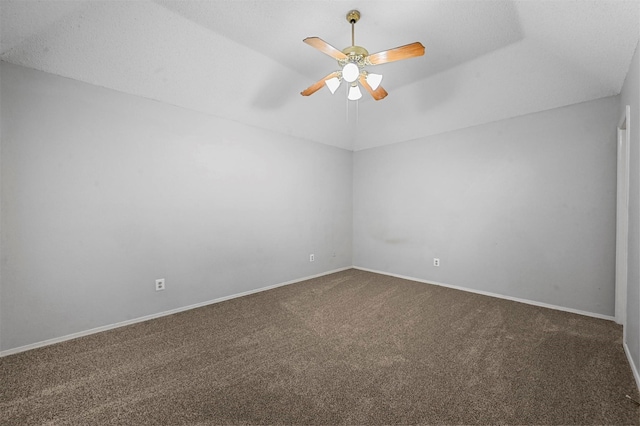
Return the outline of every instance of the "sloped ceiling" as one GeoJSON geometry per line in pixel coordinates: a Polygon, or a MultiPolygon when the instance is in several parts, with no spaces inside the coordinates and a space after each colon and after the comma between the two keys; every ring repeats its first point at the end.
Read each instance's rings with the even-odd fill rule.
{"type": "Polygon", "coordinates": [[[44,1],[0,0],[0,59],[5,61],[291,135],[352,150],[380,146],[620,93],[639,36],[640,1],[603,1],[469,1],[441,0],[419,1],[288,1],[284,0],[152,1],[44,1]],[[343,89],[332,95],[326,88],[309,97],[301,97],[299,92],[338,67],[335,61],[301,42],[305,37],[318,36],[340,49],[350,45],[351,29],[344,16],[351,8],[360,10],[362,17],[356,26],[356,43],[373,53],[419,40],[426,48],[425,56],[369,68],[384,75],[383,85],[390,95],[378,103],[365,95],[360,101],[348,103],[343,89]]]}

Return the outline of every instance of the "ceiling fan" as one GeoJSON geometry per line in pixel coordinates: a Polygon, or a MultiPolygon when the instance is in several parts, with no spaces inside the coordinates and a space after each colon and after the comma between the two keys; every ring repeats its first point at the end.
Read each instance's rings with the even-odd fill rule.
{"type": "Polygon", "coordinates": [[[344,79],[349,85],[348,100],[357,100],[363,97],[357,82],[367,90],[376,101],[385,98],[388,94],[380,84],[383,75],[371,73],[365,70],[365,66],[377,65],[420,56],[424,55],[425,48],[420,42],[416,42],[391,49],[371,54],[363,47],[355,45],[354,28],[360,17],[360,11],[352,10],[347,13],[346,18],[352,28],[352,44],[341,51],[326,42],[318,37],[306,37],[303,42],[336,59],[341,69],[329,74],[300,93],[304,96],[308,96],[320,90],[325,84],[333,95],[344,79]]]}

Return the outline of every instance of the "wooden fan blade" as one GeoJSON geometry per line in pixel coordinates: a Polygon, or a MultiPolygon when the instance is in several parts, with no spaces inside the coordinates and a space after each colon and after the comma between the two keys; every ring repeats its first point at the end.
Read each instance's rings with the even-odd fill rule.
{"type": "Polygon", "coordinates": [[[359,78],[360,83],[371,95],[376,101],[380,100],[386,97],[388,94],[385,89],[381,86],[380,86],[375,90],[374,91],[368,83],[365,76],[361,75],[359,78]]]}
{"type": "Polygon", "coordinates": [[[347,55],[337,49],[318,37],[308,37],[303,40],[303,42],[315,48],[337,60],[347,58],[347,55]]]}
{"type": "Polygon", "coordinates": [[[333,72],[318,81],[303,91],[302,90],[301,95],[306,96],[308,96],[314,93],[319,90],[325,85],[325,81],[334,77],[336,77],[339,75],[338,72],[333,72]]]}
{"type": "Polygon", "coordinates": [[[419,42],[415,42],[410,44],[372,54],[368,56],[368,60],[372,65],[376,65],[396,61],[410,58],[424,55],[425,51],[425,47],[419,42]]]}

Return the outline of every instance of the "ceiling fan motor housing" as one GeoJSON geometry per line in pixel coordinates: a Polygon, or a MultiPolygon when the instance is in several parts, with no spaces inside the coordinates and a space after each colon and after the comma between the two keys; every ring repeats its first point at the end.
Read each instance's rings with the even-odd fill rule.
{"type": "Polygon", "coordinates": [[[363,68],[366,65],[365,60],[369,55],[368,51],[364,48],[360,46],[349,46],[341,51],[348,57],[346,58],[338,60],[338,64],[342,67],[348,63],[351,62],[355,63],[359,68],[363,68]]]}

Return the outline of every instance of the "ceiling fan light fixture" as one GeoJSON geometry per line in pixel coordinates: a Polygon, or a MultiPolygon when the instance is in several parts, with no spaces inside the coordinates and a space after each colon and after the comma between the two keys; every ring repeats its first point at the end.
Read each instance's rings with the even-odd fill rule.
{"type": "Polygon", "coordinates": [[[350,83],[352,83],[357,80],[360,74],[359,66],[352,62],[349,62],[343,67],[342,72],[343,79],[350,83]]]}
{"type": "Polygon", "coordinates": [[[352,10],[347,13],[347,20],[351,26],[351,45],[341,51],[318,37],[306,37],[303,42],[336,60],[341,69],[333,72],[313,84],[300,93],[304,96],[308,96],[316,92],[326,85],[333,94],[343,79],[348,82],[348,100],[358,100],[362,95],[358,83],[362,85],[371,96],[377,101],[384,99],[389,93],[381,86],[382,74],[369,74],[365,67],[383,64],[425,55],[425,48],[420,42],[416,42],[371,54],[363,47],[355,45],[355,24],[360,20],[360,11],[352,10]]]}
{"type": "Polygon", "coordinates": [[[348,97],[348,99],[353,101],[358,100],[362,97],[362,94],[359,88],[359,86],[355,85],[354,85],[349,88],[348,97]]]}
{"type": "Polygon", "coordinates": [[[366,80],[372,90],[376,90],[380,85],[383,76],[380,74],[369,73],[366,77],[366,80]]]}
{"type": "Polygon", "coordinates": [[[325,84],[328,88],[332,94],[334,94],[340,85],[340,81],[336,76],[332,78],[325,81],[325,84]]]}

